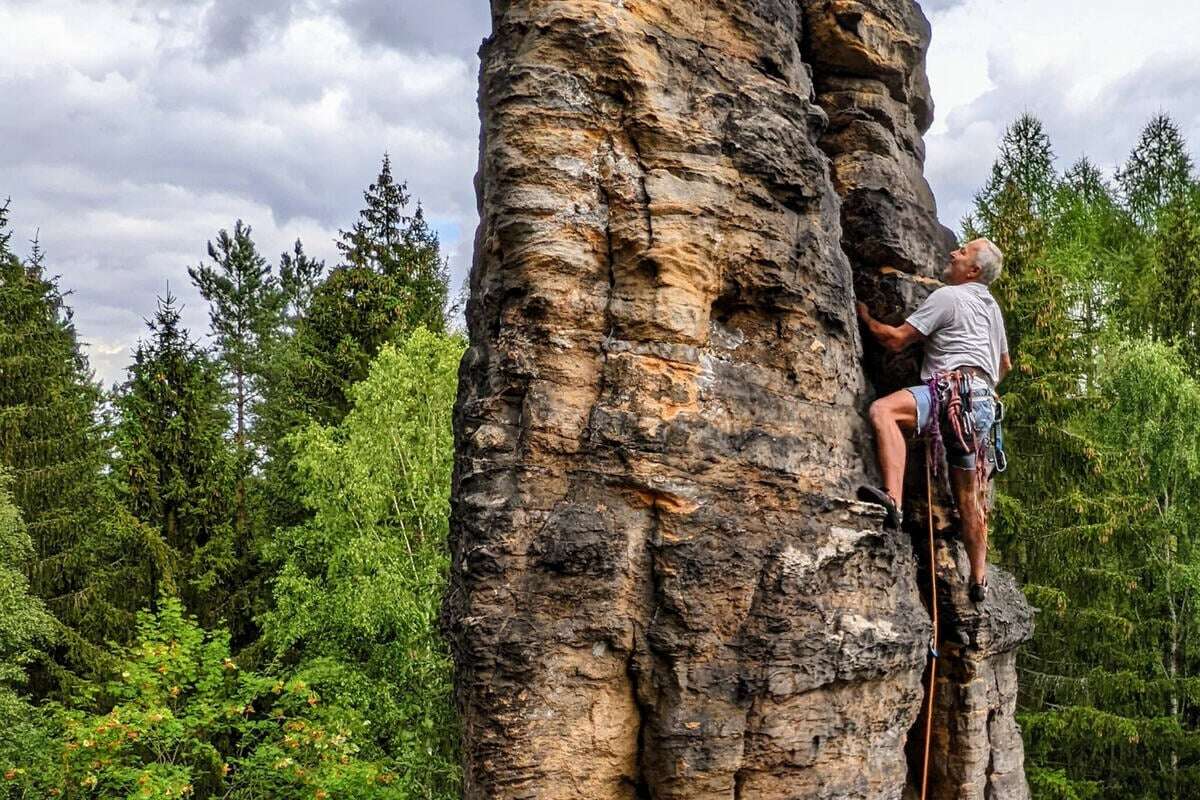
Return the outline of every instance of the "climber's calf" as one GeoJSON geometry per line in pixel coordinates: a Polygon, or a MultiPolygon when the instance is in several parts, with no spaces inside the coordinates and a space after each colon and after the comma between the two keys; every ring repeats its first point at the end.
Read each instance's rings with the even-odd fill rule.
{"type": "Polygon", "coordinates": [[[1001,274],[1003,254],[988,239],[977,239],[953,252],[942,277],[946,285],[938,289],[900,326],[888,326],[873,318],[864,304],[858,303],[858,315],[874,338],[887,349],[898,352],[917,342],[925,342],[925,351],[921,377],[927,383],[895,392],[873,403],[869,414],[876,436],[878,460],[884,487],[861,487],[860,498],[883,505],[891,525],[899,527],[905,459],[905,433],[954,432],[945,439],[951,478],[971,567],[971,597],[978,603],[986,594],[987,519],[980,499],[982,491],[975,439],[990,434],[995,387],[1011,368],[1002,314],[987,287],[1001,274]],[[968,403],[970,413],[955,416],[944,413],[954,393],[942,394],[942,377],[953,374],[960,383],[957,403],[968,403]]]}

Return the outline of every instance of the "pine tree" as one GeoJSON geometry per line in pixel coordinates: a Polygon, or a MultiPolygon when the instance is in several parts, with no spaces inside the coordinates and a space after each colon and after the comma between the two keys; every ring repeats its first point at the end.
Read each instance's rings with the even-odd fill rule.
{"type": "Polygon", "coordinates": [[[224,229],[219,231],[215,242],[208,242],[207,250],[211,263],[189,268],[189,274],[201,295],[209,304],[210,323],[219,361],[228,378],[228,388],[233,399],[234,423],[233,438],[237,456],[236,475],[235,517],[239,536],[245,536],[248,525],[248,513],[246,505],[246,481],[257,462],[257,453],[250,440],[251,414],[261,395],[260,377],[266,342],[275,337],[283,301],[281,289],[266,260],[258,253],[251,236],[251,228],[237,219],[232,236],[224,229]]]}
{"type": "Polygon", "coordinates": [[[188,610],[210,627],[229,615],[230,579],[244,556],[232,528],[233,459],[224,436],[230,420],[216,364],[190,340],[172,295],[160,300],[155,317],[148,322],[150,337],[138,344],[128,380],[114,402],[118,414],[112,474],[130,526],[142,545],[128,555],[125,580],[134,609],[147,605],[154,611],[160,594],[179,594],[188,610]]]}
{"type": "Polygon", "coordinates": [[[27,567],[33,593],[46,602],[60,624],[54,656],[40,665],[35,681],[38,694],[50,691],[56,682],[67,679],[63,666],[84,673],[100,668],[103,656],[92,644],[104,641],[123,621],[92,581],[92,542],[102,534],[105,518],[100,482],[104,454],[95,415],[100,394],[81,351],[63,293],[45,273],[44,254],[36,244],[30,259],[24,262],[10,251],[6,204],[0,208],[0,465],[11,473],[13,499],[23,517],[34,548],[27,567]]]}
{"type": "Polygon", "coordinates": [[[1118,173],[1117,178],[1126,207],[1137,222],[1145,227],[1154,227],[1157,213],[1188,188],[1192,180],[1193,165],[1184,140],[1178,128],[1167,114],[1159,114],[1151,119],[1143,131],[1138,143],[1118,173]]]}
{"type": "Polygon", "coordinates": [[[349,410],[348,389],[366,376],[370,362],[386,343],[396,341],[420,325],[434,332],[444,331],[448,281],[447,265],[440,255],[437,236],[429,227],[419,206],[411,217],[404,212],[410,200],[404,184],[394,182],[389,158],[385,155],[379,176],[364,193],[365,206],[351,230],[342,231],[338,246],[344,260],[313,292],[307,311],[297,328],[291,387],[281,394],[291,395],[293,408],[301,409],[306,418],[325,424],[337,424],[349,410]]]}

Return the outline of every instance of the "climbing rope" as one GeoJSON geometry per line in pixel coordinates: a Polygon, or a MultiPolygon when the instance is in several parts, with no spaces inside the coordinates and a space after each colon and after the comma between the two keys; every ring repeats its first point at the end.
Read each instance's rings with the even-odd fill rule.
{"type": "Polygon", "coordinates": [[[932,625],[929,648],[931,656],[931,661],[925,729],[925,736],[921,794],[921,800],[926,800],[927,794],[936,685],[937,667],[939,657],[938,640],[939,618],[935,561],[936,555],[932,511],[932,476],[930,443],[927,439],[925,450],[925,462],[927,497],[926,511],[928,535],[932,625]]]}

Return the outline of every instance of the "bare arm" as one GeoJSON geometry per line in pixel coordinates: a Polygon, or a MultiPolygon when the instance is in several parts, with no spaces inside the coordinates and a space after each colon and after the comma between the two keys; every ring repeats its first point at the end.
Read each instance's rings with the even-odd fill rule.
{"type": "Polygon", "coordinates": [[[917,329],[907,322],[903,323],[899,326],[891,326],[880,322],[871,316],[865,304],[859,302],[857,306],[857,312],[859,317],[867,327],[874,338],[886,349],[892,352],[898,352],[925,338],[917,329]]]}
{"type": "Polygon", "coordinates": [[[1006,376],[1012,369],[1012,364],[1009,353],[1005,352],[1001,357],[1000,364],[1000,371],[999,378],[1002,382],[1006,376]]]}

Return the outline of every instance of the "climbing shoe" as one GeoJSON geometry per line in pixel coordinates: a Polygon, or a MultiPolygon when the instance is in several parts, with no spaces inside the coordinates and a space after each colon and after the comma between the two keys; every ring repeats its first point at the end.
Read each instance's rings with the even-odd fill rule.
{"type": "Polygon", "coordinates": [[[858,488],[857,496],[860,501],[881,506],[886,510],[885,524],[891,528],[899,530],[902,518],[901,511],[886,491],[872,486],[863,485],[858,488]]]}
{"type": "Polygon", "coordinates": [[[978,604],[983,602],[986,598],[988,585],[986,581],[979,583],[972,581],[969,588],[969,597],[972,602],[978,604]]]}

